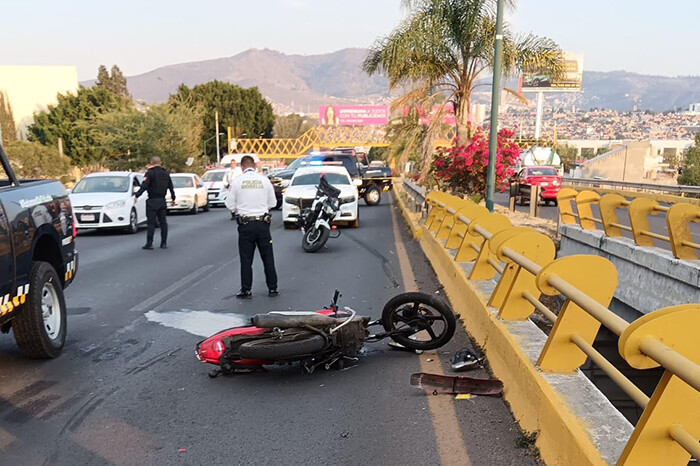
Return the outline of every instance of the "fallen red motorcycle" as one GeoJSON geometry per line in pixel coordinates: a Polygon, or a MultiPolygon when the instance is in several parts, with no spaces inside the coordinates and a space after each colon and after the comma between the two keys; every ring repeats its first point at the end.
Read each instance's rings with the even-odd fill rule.
{"type": "Polygon", "coordinates": [[[326,369],[333,367],[343,368],[348,361],[355,361],[364,344],[390,338],[408,350],[432,350],[445,345],[453,336],[456,326],[455,315],[446,303],[432,296],[417,292],[402,293],[389,300],[383,309],[381,319],[373,320],[366,316],[357,315],[356,311],[348,307],[339,311],[338,304],[340,293],[336,291],[329,307],[315,311],[276,311],[253,316],[249,325],[226,329],[196,344],[195,354],[200,361],[218,366],[209,373],[210,377],[215,377],[222,373],[248,372],[260,369],[267,365],[281,365],[299,362],[306,372],[311,373],[321,365],[326,369]],[[369,327],[383,326],[383,332],[370,334],[369,327]]]}

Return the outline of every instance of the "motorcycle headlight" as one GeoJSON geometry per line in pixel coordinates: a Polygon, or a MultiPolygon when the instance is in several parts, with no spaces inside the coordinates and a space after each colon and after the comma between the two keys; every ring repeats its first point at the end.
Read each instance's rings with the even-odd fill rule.
{"type": "Polygon", "coordinates": [[[126,200],[117,200],[119,201],[114,201],[109,203],[105,205],[105,209],[110,210],[122,208],[126,205],[126,200]]]}

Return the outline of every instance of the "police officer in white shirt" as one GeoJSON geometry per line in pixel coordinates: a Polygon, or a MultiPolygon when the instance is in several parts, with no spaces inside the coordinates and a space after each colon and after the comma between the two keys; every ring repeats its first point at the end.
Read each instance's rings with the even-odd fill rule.
{"type": "Polygon", "coordinates": [[[256,245],[260,253],[263,262],[269,297],[279,295],[270,230],[270,218],[269,210],[275,207],[277,203],[272,184],[266,176],[256,173],[254,159],[250,156],[242,156],[241,163],[243,174],[232,180],[225,204],[228,209],[237,214],[238,228],[238,243],[241,266],[241,290],[236,294],[237,298],[252,298],[252,265],[256,245]]]}
{"type": "MultiPolygon", "coordinates": [[[[232,159],[230,163],[230,167],[226,169],[223,179],[223,188],[227,190],[229,189],[234,179],[243,174],[240,167],[238,167],[235,159],[232,159]]],[[[231,210],[231,220],[235,220],[235,212],[231,210]]]]}
{"type": "Polygon", "coordinates": [[[229,188],[233,180],[242,174],[242,170],[238,167],[235,159],[231,159],[230,167],[225,172],[223,180],[223,184],[225,188],[229,188]]]}

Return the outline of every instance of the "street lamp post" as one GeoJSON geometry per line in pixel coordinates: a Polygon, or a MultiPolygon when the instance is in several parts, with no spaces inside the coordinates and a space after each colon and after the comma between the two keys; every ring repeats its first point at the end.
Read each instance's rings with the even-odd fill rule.
{"type": "Polygon", "coordinates": [[[485,196],[487,209],[492,213],[494,206],[495,178],[495,168],[497,156],[498,140],[498,112],[500,101],[500,83],[502,68],[503,32],[503,18],[504,0],[497,0],[497,7],[494,60],[490,124],[489,151],[485,196]]]}
{"type": "MultiPolygon", "coordinates": [[[[224,134],[225,133],[220,132],[216,135],[211,137],[204,141],[203,146],[203,151],[205,158],[206,156],[206,146],[207,142],[208,142],[215,138],[219,138],[217,137],[224,134]]],[[[217,166],[219,162],[219,156],[217,153],[217,166]]]]}

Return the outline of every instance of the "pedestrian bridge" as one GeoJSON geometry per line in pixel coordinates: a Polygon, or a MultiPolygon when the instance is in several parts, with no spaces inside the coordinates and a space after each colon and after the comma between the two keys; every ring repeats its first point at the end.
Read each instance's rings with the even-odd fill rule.
{"type": "MultiPolygon", "coordinates": [[[[319,126],[310,129],[297,138],[236,138],[232,136],[232,128],[228,127],[228,147],[230,153],[256,153],[260,159],[274,159],[297,158],[313,150],[330,149],[341,147],[388,147],[390,143],[388,136],[390,126],[319,126]]],[[[449,146],[454,136],[454,131],[450,129],[435,139],[434,146],[449,146]]],[[[533,139],[521,139],[518,144],[525,149],[538,142],[533,139]]]]}
{"type": "MultiPolygon", "coordinates": [[[[504,395],[523,430],[538,432],[537,445],[546,464],[686,465],[692,457],[700,459],[700,348],[696,339],[700,331],[700,293],[694,303],[681,302],[650,312],[630,323],[608,309],[619,284],[618,270],[612,261],[598,255],[577,254],[558,258],[551,238],[530,228],[514,226],[507,216],[489,211],[467,200],[441,192],[425,193],[406,179],[397,189],[401,210],[473,339],[484,348],[494,374],[505,383],[504,395]],[[665,372],[650,397],[592,346],[602,326],[617,337],[616,345],[626,364],[641,371],[661,367],[665,372]],[[633,426],[579,369],[590,360],[629,396],[644,412],[633,426]],[[541,301],[541,296],[560,296],[564,301],[557,315],[541,301]],[[530,318],[536,311],[553,325],[548,334],[530,318]]],[[[594,219],[586,206],[598,199],[593,195],[561,190],[562,220],[569,224],[576,219],[588,227],[597,220],[610,227],[614,236],[620,228],[614,209],[627,206],[618,198],[600,199],[602,211],[609,207],[602,219],[594,219]],[[568,203],[574,199],[580,205],[576,214],[568,203]]],[[[675,259],[697,264],[697,244],[691,241],[688,223],[700,220],[700,207],[690,204],[669,208],[669,228],[675,259]]],[[[641,243],[654,234],[642,220],[661,207],[646,200],[629,205],[641,243]]]]}

